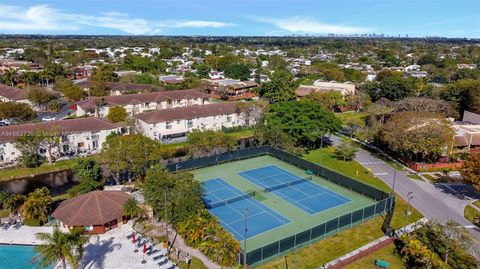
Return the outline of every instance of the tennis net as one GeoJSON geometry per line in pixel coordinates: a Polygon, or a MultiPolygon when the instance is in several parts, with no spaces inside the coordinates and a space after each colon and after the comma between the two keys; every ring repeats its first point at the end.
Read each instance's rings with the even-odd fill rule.
{"type": "Polygon", "coordinates": [[[211,209],[214,208],[225,205],[251,197],[255,196],[255,191],[249,191],[237,196],[227,199],[215,202],[209,203],[205,203],[207,208],[211,209]]]}
{"type": "Polygon", "coordinates": [[[306,177],[308,178],[300,178],[295,180],[282,183],[264,188],[265,193],[266,192],[269,192],[283,188],[298,184],[303,183],[307,181],[311,181],[311,177],[306,177]]]}

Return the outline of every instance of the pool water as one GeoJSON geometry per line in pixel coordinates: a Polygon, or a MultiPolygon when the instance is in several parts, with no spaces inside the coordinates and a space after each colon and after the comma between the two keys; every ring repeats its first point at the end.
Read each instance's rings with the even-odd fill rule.
{"type": "Polygon", "coordinates": [[[0,268],[3,269],[3,268],[8,269],[12,268],[19,269],[25,269],[36,268],[36,264],[31,263],[32,258],[36,256],[36,254],[33,249],[33,246],[13,245],[0,245],[0,268]]]}

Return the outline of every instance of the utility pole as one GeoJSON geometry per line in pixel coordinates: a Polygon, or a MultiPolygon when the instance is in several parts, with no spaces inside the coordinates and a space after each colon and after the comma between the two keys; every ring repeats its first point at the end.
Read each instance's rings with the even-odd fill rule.
{"type": "Polygon", "coordinates": [[[248,231],[247,224],[248,212],[248,208],[246,208],[244,212],[244,240],[243,244],[244,246],[243,250],[244,252],[243,261],[243,265],[244,269],[248,268],[247,267],[247,231],[248,231]]]}

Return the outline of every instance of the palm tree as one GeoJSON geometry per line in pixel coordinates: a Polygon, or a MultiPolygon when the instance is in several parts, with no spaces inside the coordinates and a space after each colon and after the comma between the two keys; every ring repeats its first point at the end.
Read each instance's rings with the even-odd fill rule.
{"type": "Polygon", "coordinates": [[[38,268],[49,268],[53,266],[60,260],[64,269],[66,269],[68,263],[75,269],[78,265],[78,256],[74,254],[77,246],[72,236],[68,233],[64,233],[59,230],[58,227],[55,227],[52,234],[48,233],[37,233],[36,237],[45,243],[34,247],[34,250],[38,255],[34,257],[34,261],[39,261],[38,268]]]}
{"type": "Polygon", "coordinates": [[[84,230],[82,229],[73,229],[70,233],[70,240],[75,247],[76,249],[77,255],[77,259],[79,264],[79,268],[83,268],[82,260],[83,260],[85,250],[85,246],[89,243],[91,236],[87,235],[83,235],[84,230]]]}
{"type": "Polygon", "coordinates": [[[10,84],[13,88],[17,78],[17,74],[16,70],[10,68],[6,70],[5,69],[3,77],[5,84],[10,84]]]}
{"type": "Polygon", "coordinates": [[[123,213],[130,218],[136,218],[140,216],[142,209],[134,198],[129,198],[123,206],[123,213]]]}
{"type": "Polygon", "coordinates": [[[34,73],[29,71],[26,71],[22,73],[22,78],[24,82],[27,86],[31,86],[29,85],[34,82],[35,78],[35,74],[34,73]]]}

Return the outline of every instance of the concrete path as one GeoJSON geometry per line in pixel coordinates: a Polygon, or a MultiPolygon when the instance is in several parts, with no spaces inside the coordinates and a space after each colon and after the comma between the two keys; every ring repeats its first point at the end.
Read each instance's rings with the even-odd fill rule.
{"type": "MultiPolygon", "coordinates": [[[[444,187],[440,184],[431,184],[433,183],[408,178],[408,171],[396,171],[395,190],[401,197],[407,200],[410,192],[412,197],[411,204],[417,209],[426,217],[430,219],[436,219],[442,221],[449,219],[453,220],[468,228],[475,237],[480,240],[480,229],[473,227],[468,220],[464,218],[463,213],[465,206],[475,199],[466,195],[460,195],[444,187]]],[[[367,169],[370,168],[374,175],[379,178],[388,185],[392,186],[394,179],[395,170],[379,158],[375,157],[372,153],[361,148],[354,159],[367,169]]],[[[332,135],[331,139],[334,145],[338,145],[342,141],[337,137],[332,135]]]]}
{"type": "Polygon", "coordinates": [[[38,245],[42,243],[41,241],[36,238],[35,234],[40,232],[45,233],[53,233],[53,227],[33,227],[24,225],[17,230],[13,228],[13,226],[8,229],[9,230],[0,229],[0,244],[10,244],[33,245],[38,245]]]}
{"type": "Polygon", "coordinates": [[[195,257],[202,261],[205,266],[210,269],[220,269],[221,267],[217,264],[212,261],[199,250],[187,246],[183,238],[179,235],[178,235],[174,243],[174,247],[180,249],[181,258],[184,261],[185,256],[187,253],[191,256],[195,257]]]}

